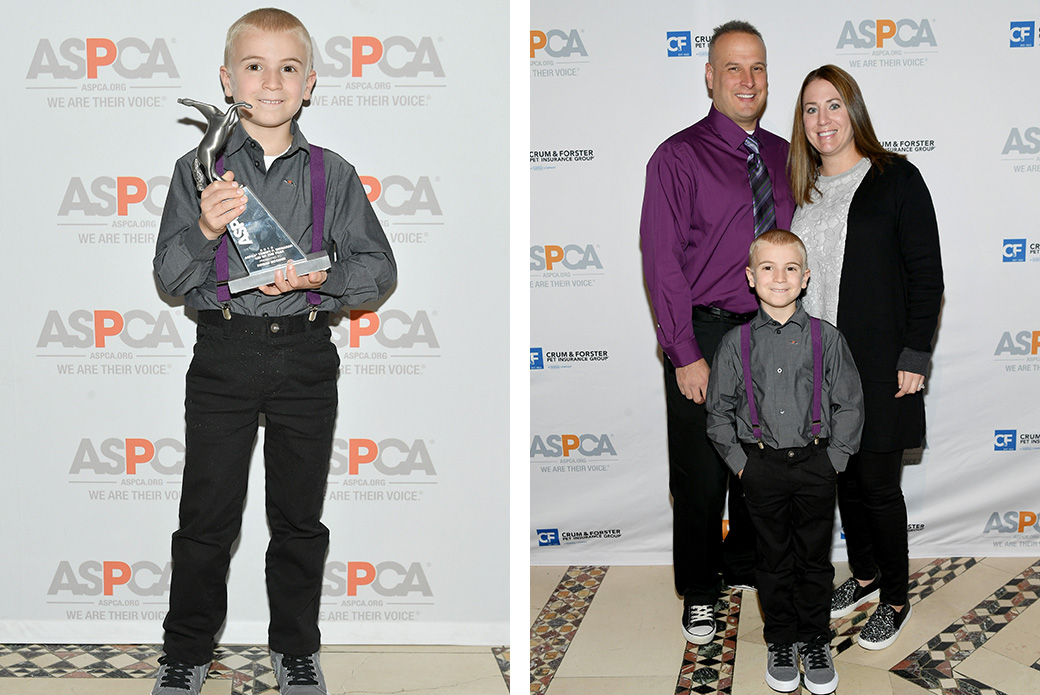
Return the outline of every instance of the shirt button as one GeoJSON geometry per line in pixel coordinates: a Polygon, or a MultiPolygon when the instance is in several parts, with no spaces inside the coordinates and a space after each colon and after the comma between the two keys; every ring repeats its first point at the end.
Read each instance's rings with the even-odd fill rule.
{"type": "Polygon", "coordinates": [[[779,329],[778,329],[775,331],[778,335],[782,333],[783,332],[779,329]]]}
{"type": "Polygon", "coordinates": [[[779,412],[780,415],[784,415],[785,414],[785,410],[784,409],[780,409],[779,412]]]}
{"type": "Polygon", "coordinates": [[[788,458],[793,458],[795,454],[793,451],[788,451],[788,458]]]}
{"type": "Polygon", "coordinates": [[[777,372],[778,374],[782,374],[783,373],[783,369],[781,368],[777,368],[777,372]]]}
{"type": "Polygon", "coordinates": [[[277,334],[281,329],[280,325],[276,322],[274,322],[270,324],[270,331],[273,333],[277,334]]]}
{"type": "Polygon", "coordinates": [[[260,163],[258,160],[254,160],[254,164],[256,168],[258,168],[260,167],[260,163]]]}

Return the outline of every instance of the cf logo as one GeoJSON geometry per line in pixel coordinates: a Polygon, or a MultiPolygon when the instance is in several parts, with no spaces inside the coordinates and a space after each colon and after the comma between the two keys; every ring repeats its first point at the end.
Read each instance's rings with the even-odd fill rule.
{"type": "Polygon", "coordinates": [[[1015,448],[1016,430],[1003,431],[997,430],[994,436],[994,446],[995,450],[1012,450],[1015,448]]]}
{"type": "Polygon", "coordinates": [[[539,546],[560,545],[558,529],[540,529],[536,531],[538,538],[539,546]]]}

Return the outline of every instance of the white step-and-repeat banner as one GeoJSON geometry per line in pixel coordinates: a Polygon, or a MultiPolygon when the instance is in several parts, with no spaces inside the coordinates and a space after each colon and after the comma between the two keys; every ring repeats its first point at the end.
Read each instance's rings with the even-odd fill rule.
{"type": "MultiPolygon", "coordinates": [[[[662,140],[706,115],[710,103],[703,75],[712,28],[731,19],[746,19],[762,31],[768,50],[769,101],[762,124],[789,140],[798,88],[807,72],[829,62],[847,69],[861,85],[879,139],[919,167],[932,193],[939,221],[946,281],[944,305],[927,391],[928,434],[925,449],[906,453],[903,486],[908,501],[911,553],[917,557],[960,555],[1036,555],[1040,547],[1040,412],[1035,403],[1040,380],[1040,322],[1035,289],[1040,281],[1040,233],[1035,204],[1040,192],[1040,95],[1029,78],[1040,73],[1040,7],[1031,0],[986,5],[962,1],[781,4],[759,0],[717,1],[657,0],[640,3],[532,1],[530,70],[531,92],[531,545],[534,564],[668,564],[671,540],[663,377],[652,312],[643,280],[638,230],[646,162],[662,140]]],[[[844,559],[843,542],[836,534],[835,557],[844,559]]]]}
{"type": "MultiPolygon", "coordinates": [[[[151,275],[155,237],[174,161],[201,140],[198,112],[175,102],[180,96],[224,105],[218,75],[227,27],[255,3],[145,2],[11,4],[1,32],[11,71],[0,133],[8,297],[0,309],[6,327],[2,365],[4,466],[0,511],[4,568],[0,594],[0,642],[160,642],[170,579],[169,539],[176,526],[184,444],[184,376],[193,349],[195,325],[179,300],[160,294],[151,275]]],[[[323,519],[333,533],[325,572],[321,627],[328,643],[505,644],[508,639],[508,383],[506,378],[508,186],[507,2],[447,1],[285,2],[279,5],[297,14],[313,34],[318,85],[298,120],[309,140],[338,152],[357,167],[398,258],[400,283],[383,303],[342,313],[333,333],[341,356],[340,408],[323,519]]],[[[262,448],[257,444],[243,531],[231,566],[226,642],[265,643],[267,615],[263,560],[268,535],[264,518],[262,448]]]]}

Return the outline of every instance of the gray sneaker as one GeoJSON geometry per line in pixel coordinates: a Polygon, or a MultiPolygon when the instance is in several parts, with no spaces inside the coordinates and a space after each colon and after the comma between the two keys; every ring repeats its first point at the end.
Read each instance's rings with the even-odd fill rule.
{"type": "Polygon", "coordinates": [[[798,689],[800,677],[797,662],[797,645],[777,643],[768,645],[767,666],[765,681],[774,690],[780,692],[791,692],[798,689]]]}
{"type": "Polygon", "coordinates": [[[150,695],[199,695],[208,672],[210,664],[195,666],[176,661],[164,654],[159,660],[160,667],[156,676],[156,681],[150,695]]]}
{"type": "Polygon", "coordinates": [[[320,664],[319,653],[303,656],[288,656],[277,653],[272,650],[270,654],[276,677],[279,687],[280,695],[328,695],[328,691],[320,664]]]}
{"type": "Polygon", "coordinates": [[[800,643],[798,647],[802,662],[804,673],[804,684],[806,689],[814,695],[825,695],[836,690],[839,679],[834,667],[831,653],[829,637],[821,635],[808,643],[800,643]]]}

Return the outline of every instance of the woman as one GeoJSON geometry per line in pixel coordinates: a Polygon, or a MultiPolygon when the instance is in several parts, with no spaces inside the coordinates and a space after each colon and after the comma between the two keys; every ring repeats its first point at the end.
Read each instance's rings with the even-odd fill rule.
{"type": "Polygon", "coordinates": [[[858,83],[842,69],[829,64],[811,72],[804,80],[796,110],[787,171],[798,208],[791,226],[807,246],[812,275],[804,303],[809,312],[835,324],[844,334],[859,370],[864,391],[865,419],[861,448],[838,479],[838,503],[853,576],[832,594],[831,618],[839,617],[880,596],[878,607],[857,636],[861,647],[881,650],[894,642],[909,618],[907,512],[900,486],[903,449],[921,446],[925,430],[923,389],[942,299],[943,281],[937,225],[930,195],[919,171],[902,156],[885,150],[876,138],[858,83]]]}

